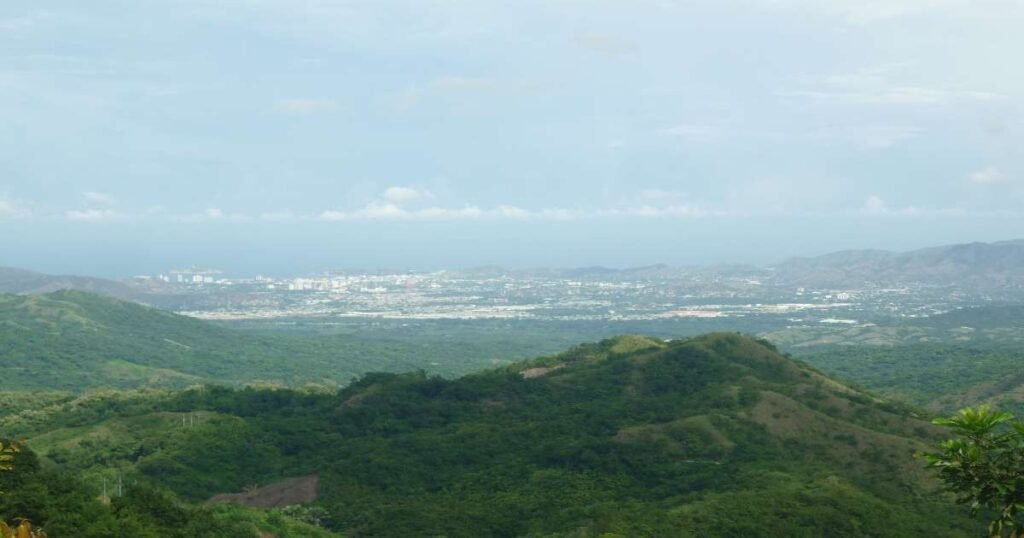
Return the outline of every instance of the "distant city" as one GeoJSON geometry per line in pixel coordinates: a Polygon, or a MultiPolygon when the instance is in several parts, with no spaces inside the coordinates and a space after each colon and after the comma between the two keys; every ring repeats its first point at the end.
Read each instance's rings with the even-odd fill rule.
{"type": "Polygon", "coordinates": [[[496,270],[377,274],[332,274],[288,278],[256,277],[227,277],[216,269],[195,267],[131,279],[129,284],[150,294],[181,314],[209,320],[248,320],[294,318],[371,318],[425,320],[456,319],[462,320],[485,319],[582,321],[644,321],[689,318],[776,318],[792,324],[851,325],[870,324],[879,319],[928,317],[965,305],[984,303],[986,298],[923,284],[892,287],[872,286],[841,288],[776,285],[765,281],[770,277],[764,269],[713,271],[705,269],[667,269],[644,274],[577,270],[578,274],[566,275],[564,271],[504,272],[496,270]]]}

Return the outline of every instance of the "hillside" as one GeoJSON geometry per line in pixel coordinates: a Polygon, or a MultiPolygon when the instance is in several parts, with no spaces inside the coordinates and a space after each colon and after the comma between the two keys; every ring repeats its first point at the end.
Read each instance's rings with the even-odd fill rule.
{"type": "Polygon", "coordinates": [[[207,322],[108,297],[70,290],[64,290],[41,295],[0,295],[0,359],[4,366],[0,390],[31,390],[46,389],[79,390],[102,387],[182,387],[208,381],[223,383],[262,383],[297,386],[312,382],[336,387],[367,371],[403,371],[426,367],[443,374],[460,374],[490,365],[490,359],[471,345],[454,351],[444,342],[396,342],[345,335],[326,336],[258,334],[236,331],[207,322]],[[425,361],[424,356],[437,357],[432,361],[425,361]]]}
{"type": "Polygon", "coordinates": [[[1018,347],[926,344],[895,346],[850,346],[801,354],[801,359],[840,379],[853,381],[876,393],[906,401],[942,414],[950,414],[963,407],[988,403],[1007,410],[1022,411],[1020,395],[1024,393],[1024,355],[1018,347]]]}
{"type": "Polygon", "coordinates": [[[987,290],[1004,289],[1021,290],[1024,285],[1024,239],[991,243],[972,243],[935,247],[905,252],[894,252],[875,250],[858,250],[837,252],[816,257],[790,259],[777,265],[771,281],[778,285],[833,287],[858,287],[871,284],[880,285],[894,285],[917,283],[987,290]]]}
{"type": "Polygon", "coordinates": [[[1005,332],[1009,330],[1024,328],[1024,305],[1015,304],[1013,305],[990,305],[961,308],[926,318],[919,318],[908,322],[913,324],[951,330],[973,329],[978,330],[996,330],[1005,332]]]}
{"type": "Polygon", "coordinates": [[[978,527],[928,480],[913,453],[935,442],[940,432],[908,412],[836,382],[809,367],[781,355],[767,342],[729,333],[670,342],[626,336],[582,346],[568,352],[450,380],[418,374],[371,374],[336,394],[312,394],[281,390],[192,389],[184,392],[95,397],[49,404],[50,409],[27,410],[4,418],[4,429],[28,436],[30,446],[46,460],[95,478],[116,472],[194,501],[305,476],[319,476],[318,508],[326,511],[321,523],[348,536],[850,536],[971,536],[978,527]]]}
{"type": "Polygon", "coordinates": [[[0,267],[0,293],[23,294],[33,295],[49,293],[61,290],[73,290],[101,294],[124,300],[135,301],[143,300],[143,294],[139,291],[118,281],[92,277],[65,275],[50,275],[22,269],[7,267],[0,267]]]}

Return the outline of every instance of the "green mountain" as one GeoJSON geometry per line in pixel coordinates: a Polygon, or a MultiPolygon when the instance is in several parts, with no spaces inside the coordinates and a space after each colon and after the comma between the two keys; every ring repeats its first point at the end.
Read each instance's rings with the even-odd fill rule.
{"type": "Polygon", "coordinates": [[[219,325],[104,296],[72,290],[63,290],[41,295],[0,295],[0,362],[3,366],[0,390],[34,390],[45,389],[80,390],[89,388],[182,387],[204,382],[287,385],[296,387],[310,382],[336,387],[367,371],[403,371],[427,367],[434,372],[450,375],[464,373],[490,365],[492,357],[469,345],[455,350],[445,341],[415,342],[365,338],[348,335],[310,335],[258,334],[233,330],[219,325]]]}
{"type": "Polygon", "coordinates": [[[979,527],[929,480],[913,453],[932,445],[941,434],[911,412],[834,381],[809,366],[782,356],[768,342],[721,332],[674,342],[638,337],[621,337],[578,347],[564,353],[449,380],[420,374],[370,374],[335,394],[262,389],[195,388],[175,393],[92,394],[70,400],[53,397],[0,418],[0,429],[28,437],[28,445],[45,463],[75,472],[95,488],[102,477],[119,476],[197,503],[220,493],[272,491],[289,478],[318,477],[319,488],[311,507],[321,524],[346,536],[625,536],[846,537],[975,536],[979,527]]]}

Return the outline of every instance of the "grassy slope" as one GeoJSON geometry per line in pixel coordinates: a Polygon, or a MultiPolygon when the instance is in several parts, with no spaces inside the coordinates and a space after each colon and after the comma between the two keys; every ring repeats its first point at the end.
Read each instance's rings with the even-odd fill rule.
{"type": "Polygon", "coordinates": [[[853,381],[873,391],[943,413],[948,413],[967,405],[986,403],[1020,411],[1020,395],[1024,389],[1024,353],[1015,348],[920,344],[904,346],[863,346],[800,354],[800,358],[838,378],[853,381]]]}
{"type": "Polygon", "coordinates": [[[878,319],[873,322],[849,326],[798,325],[781,328],[772,328],[759,332],[781,347],[800,352],[813,352],[847,347],[868,346],[940,345],[986,347],[1019,347],[1024,341],[1024,305],[991,305],[986,306],[962,308],[931,317],[878,319]]]}
{"type": "Polygon", "coordinates": [[[29,443],[43,454],[94,474],[121,467],[132,477],[157,482],[192,500],[316,471],[323,478],[320,504],[330,512],[330,525],[352,535],[545,536],[555,535],[802,536],[969,536],[974,526],[945,497],[937,495],[912,454],[936,440],[937,432],[927,423],[784,357],[762,342],[732,334],[713,334],[671,344],[634,337],[581,346],[567,353],[448,381],[416,374],[368,376],[336,395],[313,395],[284,391],[211,389],[161,395],[116,405],[100,401],[53,414],[49,421],[64,428],[34,427],[39,433],[29,443]],[[196,413],[207,418],[192,427],[180,428],[180,416],[196,413]],[[524,379],[520,370],[554,367],[536,378],[524,379]]]}
{"type": "Polygon", "coordinates": [[[361,339],[355,336],[259,334],[246,333],[132,303],[75,291],[62,291],[40,296],[0,295],[0,360],[4,366],[0,390],[77,390],[100,387],[129,388],[147,386],[180,388],[205,381],[273,384],[295,386],[313,382],[336,387],[367,371],[404,371],[419,368],[446,375],[461,374],[495,364],[500,359],[482,354],[443,352],[444,343],[432,344],[361,339]]]}

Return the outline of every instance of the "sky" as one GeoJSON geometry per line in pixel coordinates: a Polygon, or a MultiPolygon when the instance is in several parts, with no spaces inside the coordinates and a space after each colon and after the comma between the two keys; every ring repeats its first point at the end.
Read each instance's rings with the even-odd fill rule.
{"type": "Polygon", "coordinates": [[[299,274],[333,269],[376,268],[430,269],[493,265],[516,267],[668,264],[765,263],[848,248],[906,249],[940,244],[1024,238],[1024,70],[1019,68],[1024,41],[1024,2],[1003,0],[753,0],[608,1],[10,0],[0,3],[0,264],[58,273],[130,276],[192,265],[215,266],[232,273],[299,274]]]}

